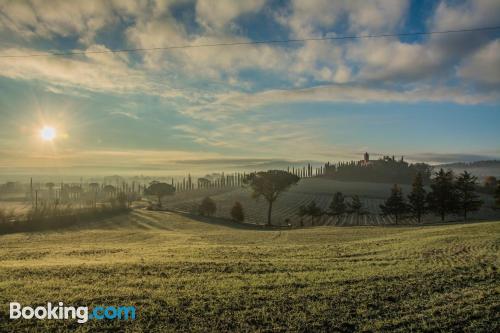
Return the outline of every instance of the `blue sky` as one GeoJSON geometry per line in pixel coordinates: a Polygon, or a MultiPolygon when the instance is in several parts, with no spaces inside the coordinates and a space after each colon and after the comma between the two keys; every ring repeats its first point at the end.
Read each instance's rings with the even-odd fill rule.
{"type": "MultiPolygon", "coordinates": [[[[408,159],[436,163],[500,158],[500,30],[490,32],[332,41],[311,41],[302,43],[213,47],[132,53],[110,53],[57,57],[0,58],[0,167],[5,173],[37,170],[87,172],[120,170],[181,172],[205,164],[241,167],[254,161],[282,160],[299,161],[328,161],[358,159],[362,153],[405,155],[408,159]],[[39,133],[42,126],[53,126],[58,136],[51,142],[41,141],[39,133]]],[[[359,1],[299,0],[211,1],[207,0],[151,1],[0,1],[0,55],[23,55],[62,51],[102,51],[127,48],[142,48],[334,36],[437,31],[500,26],[500,2],[495,0],[459,1],[425,1],[381,0],[359,1]]]]}

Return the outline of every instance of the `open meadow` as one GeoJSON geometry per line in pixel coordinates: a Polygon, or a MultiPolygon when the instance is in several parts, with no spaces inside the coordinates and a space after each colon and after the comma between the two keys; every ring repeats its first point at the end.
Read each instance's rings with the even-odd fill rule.
{"type": "Polygon", "coordinates": [[[166,212],[159,212],[137,209],[129,213],[82,226],[54,231],[0,235],[0,331],[62,331],[68,329],[79,331],[153,332],[176,331],[338,331],[342,332],[365,331],[445,331],[494,332],[500,328],[499,248],[500,244],[500,222],[493,222],[417,227],[343,227],[327,226],[289,230],[264,230],[216,219],[206,219],[166,212]],[[13,301],[32,306],[61,301],[68,305],[134,305],[137,310],[137,319],[133,321],[90,321],[84,324],[69,320],[9,320],[7,304],[13,301]]]}

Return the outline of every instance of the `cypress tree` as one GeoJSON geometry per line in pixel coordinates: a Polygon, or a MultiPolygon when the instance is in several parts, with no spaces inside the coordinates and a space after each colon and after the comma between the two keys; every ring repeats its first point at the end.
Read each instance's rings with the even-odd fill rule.
{"type": "Polygon", "coordinates": [[[413,216],[417,219],[418,223],[420,223],[422,217],[428,210],[426,198],[427,194],[424,188],[422,175],[419,171],[414,179],[412,186],[412,192],[408,196],[409,208],[413,216]]]}
{"type": "Polygon", "coordinates": [[[401,217],[408,213],[408,206],[405,201],[401,188],[395,183],[391,190],[391,194],[384,204],[380,205],[380,209],[382,210],[383,215],[390,215],[394,216],[397,225],[401,217]]]}
{"type": "Polygon", "coordinates": [[[456,183],[456,188],[459,208],[462,213],[464,221],[468,220],[467,219],[467,214],[470,212],[477,211],[482,207],[483,202],[478,195],[475,190],[477,183],[477,178],[466,171],[458,176],[456,183]]]}
{"type": "Polygon", "coordinates": [[[347,206],[345,202],[345,196],[340,192],[336,192],[329,206],[328,214],[332,216],[337,217],[337,222],[339,222],[341,217],[345,214],[347,210],[347,206]]]}
{"type": "Polygon", "coordinates": [[[358,195],[354,195],[351,201],[348,205],[347,211],[352,214],[356,214],[356,224],[359,224],[359,216],[367,214],[367,213],[364,209],[364,207],[358,195]]]}
{"type": "Polygon", "coordinates": [[[235,202],[230,212],[232,219],[238,222],[243,222],[245,217],[244,214],[243,208],[240,202],[236,201],[238,202],[235,202]]]}
{"type": "Polygon", "coordinates": [[[444,222],[446,215],[455,213],[457,212],[458,204],[457,192],[454,183],[454,176],[452,170],[445,171],[441,167],[440,171],[436,172],[434,177],[431,181],[431,191],[428,195],[427,200],[430,210],[441,218],[441,222],[444,222]]]}
{"type": "Polygon", "coordinates": [[[324,214],[323,213],[322,209],[318,206],[314,200],[307,205],[308,206],[303,206],[303,205],[299,207],[299,216],[310,216],[311,218],[311,225],[314,226],[314,219],[315,217],[319,217],[324,214]]]}

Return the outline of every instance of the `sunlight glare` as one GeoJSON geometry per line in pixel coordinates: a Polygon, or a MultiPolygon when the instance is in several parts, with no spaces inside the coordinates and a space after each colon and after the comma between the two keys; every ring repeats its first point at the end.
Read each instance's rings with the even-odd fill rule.
{"type": "Polygon", "coordinates": [[[45,126],[45,128],[44,126],[40,132],[40,133],[42,140],[47,141],[52,141],[56,136],[56,132],[54,128],[53,127],[45,126]]]}

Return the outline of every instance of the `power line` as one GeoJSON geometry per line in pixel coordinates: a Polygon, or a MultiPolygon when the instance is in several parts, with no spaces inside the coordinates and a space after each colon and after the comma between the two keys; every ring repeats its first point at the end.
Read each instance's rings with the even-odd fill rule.
{"type": "Polygon", "coordinates": [[[58,56],[68,56],[92,54],[118,53],[141,52],[195,48],[212,47],[237,46],[264,44],[280,44],[295,43],[311,41],[321,41],[346,40],[376,38],[399,37],[422,36],[429,35],[458,33],[477,32],[482,32],[500,30],[500,26],[493,26],[489,27],[485,27],[466,29],[436,31],[383,34],[355,35],[310,38],[274,40],[266,40],[242,42],[215,43],[209,44],[198,44],[176,45],[161,47],[143,48],[123,49],[92,51],[75,51],[63,52],[43,53],[20,55],[0,55],[0,58],[20,58],[35,57],[58,56]]]}

